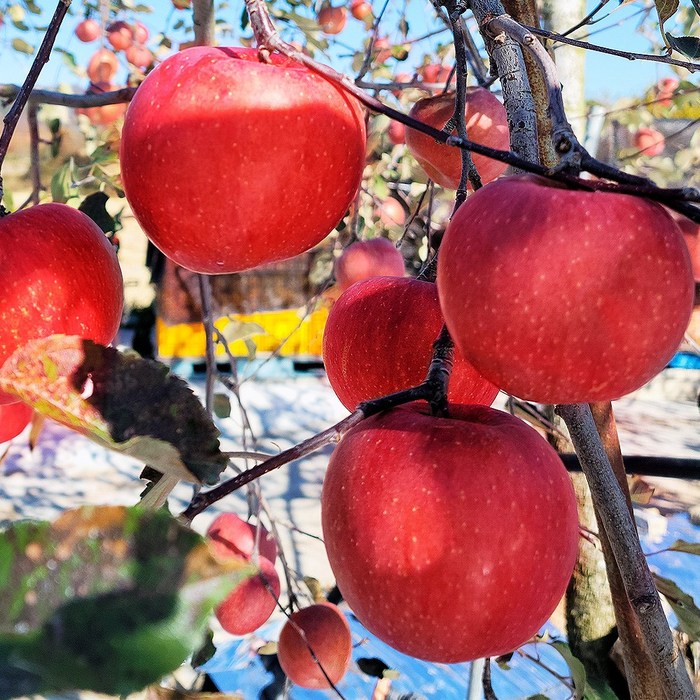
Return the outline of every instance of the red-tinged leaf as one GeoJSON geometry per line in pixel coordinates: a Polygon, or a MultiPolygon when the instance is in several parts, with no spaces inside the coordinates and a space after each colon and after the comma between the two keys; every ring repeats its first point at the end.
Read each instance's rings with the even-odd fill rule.
{"type": "Polygon", "coordinates": [[[670,47],[668,36],[664,29],[664,23],[675,14],[679,6],[679,0],[655,0],[655,4],[659,22],[660,31],[666,45],[670,47]]]}
{"type": "Polygon", "coordinates": [[[100,444],[143,461],[165,475],[194,482],[215,483],[229,462],[220,449],[217,430],[201,403],[182,379],[170,373],[165,365],[73,336],[56,335],[32,341],[19,349],[0,367],[0,389],[19,397],[40,413],[70,427],[100,444]]]}

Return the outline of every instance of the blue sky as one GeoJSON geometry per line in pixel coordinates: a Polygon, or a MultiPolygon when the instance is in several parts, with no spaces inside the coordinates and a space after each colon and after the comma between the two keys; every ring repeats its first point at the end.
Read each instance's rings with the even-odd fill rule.
{"type": "MultiPolygon", "coordinates": [[[[624,59],[587,51],[586,78],[588,98],[610,102],[619,97],[640,95],[659,78],[672,74],[672,69],[662,64],[640,61],[631,62],[624,59]]],[[[593,28],[597,33],[590,40],[606,46],[633,51],[645,52],[650,50],[649,41],[635,32],[639,12],[644,4],[630,3],[593,28]]],[[[10,47],[10,40],[19,34],[7,21],[0,31],[0,82],[21,82],[30,65],[30,58],[14,52],[10,47]]],[[[74,53],[83,65],[97,44],[84,45],[75,38],[73,31],[82,14],[82,3],[75,2],[60,32],[57,45],[74,53]]],[[[426,0],[412,0],[409,11],[410,36],[419,36],[436,27],[433,9],[426,0]]],[[[365,35],[362,24],[350,18],[345,29],[331,52],[336,66],[351,71],[342,57],[349,52],[341,44],[358,46],[365,35]]],[[[174,11],[170,0],[151,0],[155,11],[144,19],[154,35],[168,24],[171,28],[177,20],[186,16],[185,12],[174,11]]],[[[38,84],[47,87],[54,86],[62,82],[79,87],[83,83],[64,66],[62,58],[57,54],[43,70],[38,84]]],[[[236,0],[217,16],[231,23],[233,34],[228,40],[234,45],[240,35],[239,22],[243,2],[236,0]]],[[[430,39],[416,46],[405,64],[397,66],[396,71],[407,71],[429,51],[435,39],[430,39]]],[[[386,15],[387,28],[395,25],[391,18],[397,14],[398,0],[390,0],[386,15]]],[[[48,18],[54,6],[50,0],[40,0],[41,6],[46,8],[44,20],[48,18]]],[[[37,45],[39,40],[36,36],[26,35],[28,41],[37,45]]],[[[618,6],[617,0],[608,3],[611,10],[618,6]]],[[[447,41],[448,36],[445,32],[437,40],[447,41]]],[[[589,6],[594,6],[594,0],[589,0],[589,6]]]]}

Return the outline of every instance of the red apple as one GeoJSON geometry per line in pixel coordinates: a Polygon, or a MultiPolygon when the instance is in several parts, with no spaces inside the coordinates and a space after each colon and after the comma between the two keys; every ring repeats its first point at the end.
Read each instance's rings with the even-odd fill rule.
{"type": "Polygon", "coordinates": [[[384,225],[388,227],[402,227],[406,219],[406,211],[399,201],[393,197],[387,197],[375,208],[375,214],[384,225]]]}
{"type": "Polygon", "coordinates": [[[634,196],[568,189],[535,176],[513,176],[495,181],[468,197],[448,226],[440,250],[437,282],[444,318],[457,346],[483,375],[514,396],[542,403],[572,403],[614,400],[638,388],[660,371],[674,354],[683,337],[693,305],[694,287],[689,255],[677,225],[661,205],[634,196]]]}
{"type": "Polygon", "coordinates": [[[147,27],[141,21],[136,21],[132,27],[134,39],[138,44],[146,44],[150,36],[150,33],[147,27]]]}
{"type": "Polygon", "coordinates": [[[274,563],[277,556],[277,545],[275,540],[264,527],[255,525],[245,521],[233,513],[223,513],[214,520],[207,530],[207,537],[217,555],[223,557],[240,556],[248,560],[252,559],[257,548],[260,556],[274,563]]]}
{"type": "Polygon", "coordinates": [[[175,9],[180,10],[191,9],[192,4],[192,0],[172,0],[172,3],[175,9]]]}
{"type": "Polygon", "coordinates": [[[665,148],[665,137],[657,130],[652,128],[642,127],[634,133],[634,145],[643,155],[651,157],[661,155],[665,148]]]}
{"type": "Polygon", "coordinates": [[[403,653],[434,662],[453,663],[508,653],[529,640],[549,617],[565,592],[577,556],[578,528],[576,503],[570,479],[558,455],[533,429],[509,414],[482,406],[451,405],[449,418],[432,417],[426,405],[415,403],[366,419],[345,434],[331,457],[322,490],[322,528],[328,557],[342,595],[363,625],[385,642],[403,653]]]}
{"type": "Polygon", "coordinates": [[[358,103],[337,86],[293,60],[274,54],[270,64],[260,62],[255,49],[211,47],[196,47],[170,56],[153,70],[141,84],[127,112],[121,142],[122,179],[127,198],[144,231],[159,249],[181,266],[200,273],[230,273],[298,255],[321,241],[343,217],[359,186],[365,161],[365,132],[363,112],[358,103]],[[183,226],[183,206],[188,224],[183,226]]]}
{"type": "Polygon", "coordinates": [[[142,45],[138,45],[134,44],[126,50],[125,55],[128,62],[136,67],[144,69],[150,66],[153,62],[153,54],[149,49],[142,45]]]}
{"type": "Polygon", "coordinates": [[[8,441],[19,435],[30,422],[33,414],[33,409],[22,402],[16,402],[14,403],[0,403],[0,443],[8,441]]]}
{"type": "Polygon", "coordinates": [[[215,609],[215,616],[225,631],[235,635],[244,635],[253,632],[266,622],[275,610],[280,592],[280,585],[279,578],[272,563],[268,559],[261,557],[258,561],[260,573],[245,580],[235,588],[231,594],[215,609]]]}
{"type": "Polygon", "coordinates": [[[680,81],[675,77],[667,77],[658,81],[657,86],[658,104],[666,107],[671,106],[673,99],[673,95],[680,85],[680,81]]]}
{"type": "Polygon", "coordinates": [[[344,615],[336,606],[329,603],[318,603],[292,613],[280,632],[278,644],[278,660],[287,677],[298,686],[310,689],[327,689],[331,687],[328,678],[335,685],[342,679],[350,664],[352,649],[352,640],[349,625],[344,615]],[[309,646],[313,650],[316,660],[312,656],[309,646]]]}
{"type": "Polygon", "coordinates": [[[340,33],[346,25],[347,17],[347,12],[346,8],[341,6],[335,7],[328,5],[322,8],[318,13],[317,17],[317,21],[323,32],[330,35],[334,35],[340,33]]]}
{"type": "Polygon", "coordinates": [[[111,82],[118,70],[119,64],[117,57],[113,52],[105,48],[101,48],[93,54],[89,61],[87,69],[87,73],[92,83],[97,84],[103,82],[111,82]]]}
{"type": "Polygon", "coordinates": [[[350,7],[350,12],[354,18],[362,21],[372,15],[372,7],[370,3],[365,0],[352,0],[350,7]]]}
{"type": "Polygon", "coordinates": [[[83,42],[88,43],[94,41],[99,37],[101,32],[99,23],[92,19],[85,19],[76,26],[75,33],[78,39],[83,42]]]}
{"type": "Polygon", "coordinates": [[[359,281],[378,276],[392,276],[403,277],[405,273],[405,264],[402,255],[392,242],[385,238],[380,237],[364,241],[357,241],[346,248],[335,263],[335,275],[338,286],[342,292],[359,281]]]}
{"type": "MultiPolygon", "coordinates": [[[[30,340],[58,333],[81,336],[103,344],[110,343],[118,331],[122,315],[123,297],[122,276],[115,251],[99,227],[83,213],[64,204],[51,203],[35,206],[0,218],[0,365],[19,347],[30,340]]],[[[17,399],[0,393],[0,403],[11,403],[17,399]]]]}
{"type": "MultiPolygon", "coordinates": [[[[509,150],[509,134],[505,109],[495,96],[486,89],[478,87],[467,88],[466,121],[468,138],[482,145],[501,150],[509,150]]],[[[461,155],[459,149],[439,143],[432,138],[413,129],[406,127],[406,143],[409,150],[431,179],[443,187],[454,189],[458,186],[461,173],[461,155]]],[[[411,116],[438,129],[442,129],[454,112],[454,92],[419,100],[410,111],[411,116]]],[[[474,162],[484,184],[502,175],[507,167],[504,163],[476,154],[472,154],[474,162]]]]}
{"type": "Polygon", "coordinates": [[[133,42],[134,36],[132,28],[130,25],[123,21],[117,21],[112,23],[106,28],[107,38],[109,42],[115,50],[119,51],[127,49],[133,42]]]}
{"type": "MultiPolygon", "coordinates": [[[[116,103],[108,105],[96,107],[82,108],[77,108],[75,113],[86,115],[92,124],[102,126],[111,124],[124,115],[127,108],[126,104],[122,103],[116,103]]],[[[100,82],[90,86],[85,94],[99,94],[119,90],[118,86],[107,82],[100,82]]]]}
{"type": "Polygon", "coordinates": [[[698,242],[700,238],[700,224],[693,221],[683,215],[672,210],[668,210],[676,222],[680,229],[689,251],[694,277],[696,281],[700,281],[700,246],[698,242]]]}
{"type": "Polygon", "coordinates": [[[403,144],[405,141],[406,128],[404,124],[395,120],[391,120],[387,132],[388,138],[392,144],[397,145],[403,144]]]}
{"type": "MultiPolygon", "coordinates": [[[[405,277],[375,277],[357,283],[341,295],[331,310],[325,327],[323,341],[323,357],[330,384],[343,405],[352,411],[361,402],[420,384],[426,377],[432,355],[432,346],[443,325],[435,284],[405,277]]],[[[457,351],[449,386],[449,400],[461,403],[492,403],[499,389],[481,376],[457,351]]]]}
{"type": "MultiPolygon", "coordinates": [[[[420,69],[420,72],[423,78],[423,82],[429,85],[442,88],[446,83],[452,73],[451,68],[440,64],[434,63],[436,64],[429,64],[420,69]]],[[[453,75],[452,81],[453,83],[455,79],[453,75]]]]}

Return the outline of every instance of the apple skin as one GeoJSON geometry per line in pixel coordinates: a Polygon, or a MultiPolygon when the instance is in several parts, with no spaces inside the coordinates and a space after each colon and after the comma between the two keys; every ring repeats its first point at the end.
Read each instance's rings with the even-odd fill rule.
{"type": "Polygon", "coordinates": [[[325,673],[334,685],[342,679],[350,664],[352,649],[352,638],[348,622],[342,612],[333,604],[324,602],[312,605],[294,612],[281,629],[278,642],[278,660],[287,677],[298,686],[309,689],[327,689],[331,687],[323,673],[309,651],[307,644],[312,648],[325,673]],[[296,627],[303,631],[306,641],[300,635],[296,627]]]}
{"type": "Polygon", "coordinates": [[[236,587],[232,592],[215,610],[215,616],[225,631],[235,635],[244,635],[253,632],[266,622],[275,610],[280,593],[280,585],[279,578],[272,563],[268,559],[260,557],[257,563],[261,572],[245,580],[236,587]],[[267,584],[273,589],[274,596],[269,592],[267,584]]]}
{"type": "MultiPolygon", "coordinates": [[[[115,250],[98,226],[83,213],[64,204],[50,203],[35,206],[0,218],[0,365],[19,347],[30,340],[58,333],[81,336],[108,345],[116,335],[121,321],[123,305],[123,280],[115,250]]],[[[0,392],[0,403],[13,403],[17,399],[0,392]]]]}
{"type": "MultiPolygon", "coordinates": [[[[432,346],[444,323],[441,313],[435,284],[406,277],[375,277],[357,283],[341,295],[331,309],[325,328],[323,342],[323,357],[329,382],[339,399],[348,410],[354,410],[359,403],[420,384],[426,377],[432,356],[432,346]]],[[[499,389],[484,378],[456,351],[448,393],[449,400],[454,402],[492,404],[499,389]]]]}
{"type": "Polygon", "coordinates": [[[340,290],[344,291],[357,282],[372,277],[382,276],[401,277],[405,276],[405,265],[402,254],[389,239],[379,237],[365,241],[356,241],[346,248],[335,263],[335,277],[340,290]]]}
{"type": "Polygon", "coordinates": [[[352,0],[350,7],[350,12],[355,19],[362,21],[372,15],[372,7],[370,3],[365,0],[352,0]]]}
{"type": "Polygon", "coordinates": [[[97,84],[104,82],[110,83],[119,69],[119,63],[115,54],[107,48],[101,48],[92,55],[88,63],[87,72],[89,78],[92,83],[97,84]]]}
{"type": "Polygon", "coordinates": [[[328,81],[292,60],[273,53],[270,64],[259,63],[255,49],[210,47],[195,47],[170,56],[145,77],[128,109],[121,140],[122,179],[126,195],[139,222],[151,241],[178,265],[199,273],[232,273],[298,255],[321,241],[343,217],[359,186],[365,161],[365,130],[363,112],[358,102],[328,81]]]}
{"type": "Polygon", "coordinates": [[[651,157],[657,156],[662,154],[665,148],[665,137],[657,130],[652,128],[642,127],[637,130],[634,135],[634,145],[643,155],[651,157]]]}
{"type": "Polygon", "coordinates": [[[134,39],[138,44],[146,44],[150,37],[150,33],[147,27],[141,21],[136,21],[132,27],[134,39]]]}
{"type": "MultiPolygon", "coordinates": [[[[467,89],[466,120],[468,138],[476,143],[501,150],[509,150],[509,134],[505,109],[495,96],[484,88],[471,87],[467,89]]],[[[460,149],[437,142],[429,136],[407,127],[405,138],[408,149],[430,178],[443,187],[457,189],[461,173],[461,160],[460,149]]],[[[454,93],[450,92],[417,101],[409,115],[438,129],[442,129],[454,112],[454,93]]],[[[472,154],[474,163],[484,184],[493,180],[505,172],[508,165],[478,154],[472,154]]]]}
{"type": "Polygon", "coordinates": [[[330,6],[325,6],[318,12],[317,21],[322,30],[325,34],[334,35],[339,34],[345,27],[347,20],[347,8],[340,6],[336,7],[330,6]]]}
{"type": "Polygon", "coordinates": [[[406,219],[406,211],[399,201],[393,197],[387,197],[375,208],[375,214],[383,225],[387,227],[403,227],[406,219]]]}
{"type": "Polygon", "coordinates": [[[529,426],[509,414],[482,406],[450,405],[450,418],[433,418],[426,405],[415,403],[370,417],[346,433],[332,454],[324,481],[321,503],[323,535],[328,557],[342,595],[361,622],[380,639],[403,653],[433,662],[456,663],[510,652],[529,640],[549,617],[564,593],[577,557],[578,529],[576,502],[570,478],[556,452],[529,426]]]}
{"type": "Polygon", "coordinates": [[[127,61],[133,65],[139,68],[145,69],[153,63],[153,54],[149,49],[142,45],[137,45],[135,44],[126,49],[125,54],[127,61]]]}
{"type": "Polygon", "coordinates": [[[275,540],[264,527],[255,525],[244,520],[234,513],[222,513],[212,522],[207,531],[207,537],[212,547],[218,556],[224,557],[231,556],[241,556],[248,560],[253,558],[257,541],[260,556],[274,563],[277,556],[277,545],[275,540]]]}
{"type": "Polygon", "coordinates": [[[690,256],[694,279],[700,282],[700,246],[697,241],[700,239],[700,224],[695,222],[679,213],[672,210],[668,210],[676,222],[680,229],[687,246],[690,256]]]}
{"type": "Polygon", "coordinates": [[[28,405],[22,402],[16,402],[14,403],[0,403],[0,443],[8,441],[20,434],[32,419],[33,409],[28,405]]]}
{"type": "Polygon", "coordinates": [[[101,31],[99,23],[92,19],[85,19],[76,26],[75,32],[76,36],[81,42],[88,43],[96,40],[100,35],[101,31]]]}
{"type": "Polygon", "coordinates": [[[512,395],[541,403],[573,403],[614,400],[639,388],[661,370],[676,351],[686,329],[693,305],[694,285],[688,251],[675,221],[660,205],[634,196],[566,189],[534,176],[511,176],[489,184],[466,199],[449,224],[440,248],[437,282],[444,318],[457,346],[484,376],[512,395]]]}
{"type": "Polygon", "coordinates": [[[405,143],[405,137],[406,129],[405,125],[399,122],[392,120],[389,125],[387,130],[387,134],[390,142],[395,145],[400,145],[405,143]]]}

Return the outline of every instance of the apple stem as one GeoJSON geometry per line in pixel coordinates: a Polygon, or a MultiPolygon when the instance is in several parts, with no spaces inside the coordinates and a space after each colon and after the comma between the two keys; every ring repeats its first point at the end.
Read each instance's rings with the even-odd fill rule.
{"type": "Polygon", "coordinates": [[[661,603],[659,595],[642,550],[637,531],[626,500],[606,453],[598,432],[589,406],[582,404],[557,406],[556,410],[566,423],[583,471],[588,482],[596,512],[607,535],[628,597],[637,617],[658,677],[662,680],[666,700],[691,700],[696,697],[681,654],[676,649],[661,603]]]}
{"type": "MultiPolygon", "coordinates": [[[[42,42],[31,66],[29,72],[12,105],[4,119],[4,127],[0,137],[0,170],[7,154],[10,142],[22,112],[36,83],[44,64],[48,62],[52,48],[61,25],[71,3],[71,0],[59,0],[42,42]]],[[[2,202],[4,191],[2,178],[0,175],[0,216],[7,214],[2,202]]]]}

